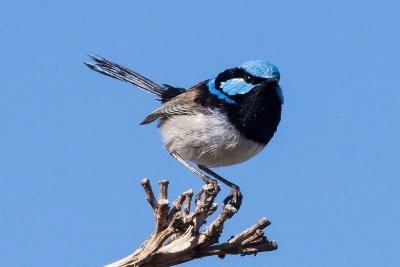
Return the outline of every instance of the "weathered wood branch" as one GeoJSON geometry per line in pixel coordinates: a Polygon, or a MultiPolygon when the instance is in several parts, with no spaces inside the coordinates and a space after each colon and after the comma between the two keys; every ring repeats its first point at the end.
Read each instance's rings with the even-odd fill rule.
{"type": "Polygon", "coordinates": [[[273,241],[269,241],[262,230],[271,224],[267,218],[261,219],[254,225],[221,244],[217,244],[225,223],[229,219],[239,210],[242,200],[242,196],[239,190],[232,190],[231,194],[225,199],[222,210],[203,232],[199,229],[206,223],[207,218],[216,211],[218,206],[214,201],[220,189],[217,183],[206,183],[195,197],[195,208],[190,212],[193,195],[192,190],[184,192],[169,207],[168,194],[168,181],[164,180],[159,183],[160,188],[158,201],[154,194],[148,178],[141,181],[146,194],[146,198],[152,208],[155,219],[155,229],[145,242],[131,255],[107,266],[108,267],[151,267],[172,266],[198,258],[210,256],[217,256],[221,258],[228,254],[248,255],[277,249],[277,244],[273,241]]]}

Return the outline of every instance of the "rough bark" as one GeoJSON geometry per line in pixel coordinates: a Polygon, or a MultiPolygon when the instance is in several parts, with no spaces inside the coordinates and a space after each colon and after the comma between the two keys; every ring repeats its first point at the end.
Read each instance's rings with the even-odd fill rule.
{"type": "Polygon", "coordinates": [[[231,194],[225,199],[222,209],[215,219],[203,231],[199,230],[206,222],[207,218],[217,210],[217,205],[214,201],[220,190],[219,185],[215,183],[206,183],[195,196],[195,207],[191,210],[193,194],[191,190],[182,193],[170,206],[167,197],[169,181],[164,180],[159,183],[160,188],[159,197],[157,201],[148,178],[141,181],[146,194],[146,198],[152,208],[155,219],[155,229],[145,242],[132,254],[106,267],[131,267],[170,266],[180,264],[195,259],[210,256],[217,256],[221,258],[228,254],[248,255],[277,249],[276,242],[268,240],[264,234],[263,229],[270,225],[270,221],[263,217],[255,224],[222,244],[218,244],[225,222],[231,218],[240,208],[242,196],[239,190],[232,190],[231,194]]]}

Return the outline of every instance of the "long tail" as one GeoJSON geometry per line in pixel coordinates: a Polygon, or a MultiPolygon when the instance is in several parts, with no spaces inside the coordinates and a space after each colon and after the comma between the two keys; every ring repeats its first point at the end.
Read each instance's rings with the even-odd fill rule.
{"type": "Polygon", "coordinates": [[[93,70],[116,79],[132,84],[141,88],[149,92],[161,97],[165,89],[163,86],[159,85],[139,74],[119,65],[98,56],[92,56],[88,55],[95,63],[89,63],[85,62],[83,63],[93,70]]]}

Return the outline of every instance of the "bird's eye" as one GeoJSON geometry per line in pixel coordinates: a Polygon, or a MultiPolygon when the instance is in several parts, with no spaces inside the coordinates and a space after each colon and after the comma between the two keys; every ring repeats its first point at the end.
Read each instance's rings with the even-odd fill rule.
{"type": "Polygon", "coordinates": [[[249,83],[253,83],[254,80],[253,77],[249,76],[250,75],[245,75],[244,78],[245,82],[249,83]]]}

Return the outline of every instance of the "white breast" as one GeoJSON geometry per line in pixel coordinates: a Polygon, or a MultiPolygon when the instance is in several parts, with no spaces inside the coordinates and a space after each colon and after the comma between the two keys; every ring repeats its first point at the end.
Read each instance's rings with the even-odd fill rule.
{"type": "Polygon", "coordinates": [[[160,125],[166,148],[169,152],[175,152],[185,159],[196,163],[197,164],[212,167],[234,165],[250,159],[264,148],[264,145],[244,138],[244,136],[229,123],[226,115],[215,112],[208,115],[203,114],[189,115],[180,115],[169,118],[160,125]]]}

